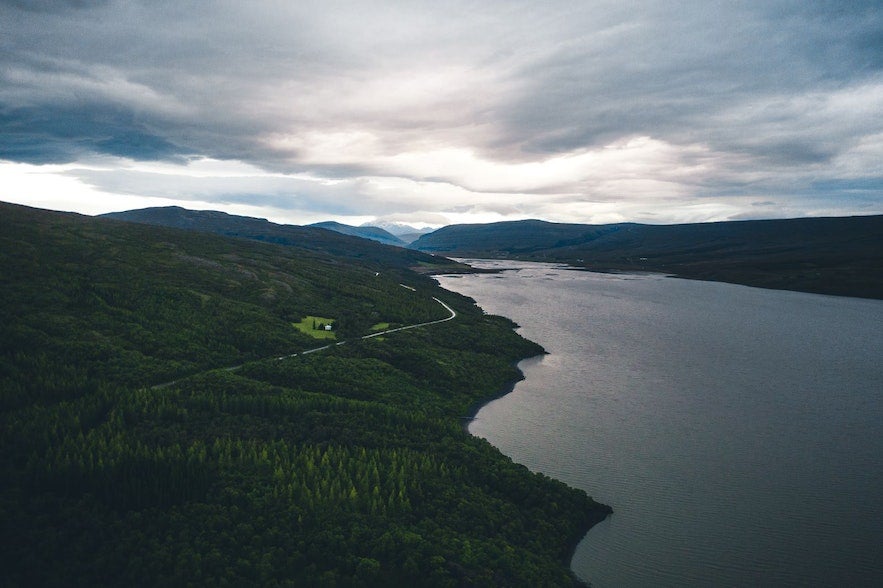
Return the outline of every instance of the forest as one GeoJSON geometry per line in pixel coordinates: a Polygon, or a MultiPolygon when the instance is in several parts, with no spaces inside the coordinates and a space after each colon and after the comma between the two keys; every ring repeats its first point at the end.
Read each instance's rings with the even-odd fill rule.
{"type": "Polygon", "coordinates": [[[514,363],[543,350],[518,336],[510,320],[485,314],[468,299],[440,288],[432,279],[398,265],[378,267],[323,251],[0,204],[0,478],[0,584],[7,586],[154,586],[158,585],[365,586],[567,586],[580,584],[567,565],[575,541],[611,511],[579,491],[514,463],[489,444],[466,433],[463,422],[478,404],[502,393],[521,376],[514,363]],[[293,325],[307,317],[333,317],[338,344],[318,353],[290,356],[322,344],[293,325]],[[456,320],[365,339],[375,324],[408,325],[448,317],[433,295],[457,310],[456,320]]]}

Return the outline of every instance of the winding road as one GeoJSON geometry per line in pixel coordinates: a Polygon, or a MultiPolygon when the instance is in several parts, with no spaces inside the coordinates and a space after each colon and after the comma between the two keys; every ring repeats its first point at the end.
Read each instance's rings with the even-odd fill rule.
{"type": "MultiPolygon", "coordinates": [[[[365,335],[359,338],[363,340],[405,330],[446,322],[454,319],[458,315],[450,306],[436,297],[431,298],[445,308],[451,314],[448,317],[441,319],[399,327],[365,335]]],[[[346,340],[335,343],[294,353],[273,358],[277,361],[318,352],[346,344],[346,340]]],[[[168,387],[177,383],[182,380],[176,380],[151,386],[151,389],[159,389],[168,387]]],[[[238,365],[225,368],[213,368],[205,372],[219,369],[232,372],[242,368],[243,364],[238,365]]],[[[403,285],[403,287],[413,290],[414,289],[403,285]]]]}
{"type": "MultiPolygon", "coordinates": [[[[431,298],[444,307],[451,315],[442,319],[421,323],[403,326],[374,333],[360,337],[360,339],[368,339],[379,336],[400,331],[436,324],[452,320],[457,316],[456,312],[448,305],[436,297],[431,298]]],[[[318,352],[336,346],[344,345],[347,341],[341,341],[336,343],[275,358],[277,360],[281,360],[302,355],[318,352]]],[[[237,369],[242,366],[236,366],[237,369]]]]}

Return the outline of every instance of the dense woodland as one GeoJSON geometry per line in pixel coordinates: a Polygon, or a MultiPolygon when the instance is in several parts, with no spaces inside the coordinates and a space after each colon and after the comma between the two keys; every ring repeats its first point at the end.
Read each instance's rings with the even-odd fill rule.
{"type": "Polygon", "coordinates": [[[570,550],[588,526],[610,512],[579,491],[521,467],[463,429],[463,419],[481,401],[503,392],[519,375],[513,362],[542,350],[514,333],[511,321],[482,313],[470,300],[440,289],[432,280],[397,266],[385,271],[320,251],[43,211],[0,203],[0,480],[0,586],[120,585],[477,586],[573,585],[576,581],[567,567],[570,550]],[[340,345],[321,352],[275,359],[322,344],[291,325],[307,316],[333,317],[340,345]],[[430,297],[439,296],[458,311],[456,320],[364,340],[357,338],[381,321],[396,326],[444,318],[448,313],[430,297]]]}

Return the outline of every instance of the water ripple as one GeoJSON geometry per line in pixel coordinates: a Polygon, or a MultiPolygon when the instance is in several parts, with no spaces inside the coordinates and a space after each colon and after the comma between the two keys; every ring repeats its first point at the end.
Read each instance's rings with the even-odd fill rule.
{"type": "Polygon", "coordinates": [[[510,317],[522,326],[521,333],[545,346],[551,355],[521,363],[526,376],[513,393],[484,407],[469,428],[521,463],[583,489],[598,500],[613,505],[615,514],[591,530],[574,555],[573,568],[596,588],[642,586],[883,586],[883,557],[879,557],[883,522],[883,394],[883,329],[883,303],[646,276],[615,276],[567,271],[526,263],[519,272],[441,281],[444,286],[474,297],[485,310],[510,317]]]}

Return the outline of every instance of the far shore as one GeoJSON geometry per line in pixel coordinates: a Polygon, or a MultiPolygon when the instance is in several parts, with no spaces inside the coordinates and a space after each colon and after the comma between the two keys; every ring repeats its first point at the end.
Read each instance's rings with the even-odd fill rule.
{"type": "MultiPolygon", "coordinates": [[[[832,273],[823,280],[819,280],[819,272],[798,268],[794,268],[779,272],[762,271],[748,266],[719,266],[685,267],[664,264],[657,266],[650,263],[614,265],[609,263],[593,265],[581,260],[554,259],[504,258],[471,256],[452,258],[467,265],[469,261],[484,260],[498,262],[513,262],[542,263],[557,266],[562,269],[608,274],[639,275],[659,275],[674,278],[733,284],[766,289],[800,292],[814,294],[883,300],[883,284],[879,272],[866,275],[864,279],[859,279],[852,273],[832,273]]],[[[516,268],[474,268],[470,269],[459,269],[455,272],[435,272],[441,274],[497,273],[516,268]]]]}

